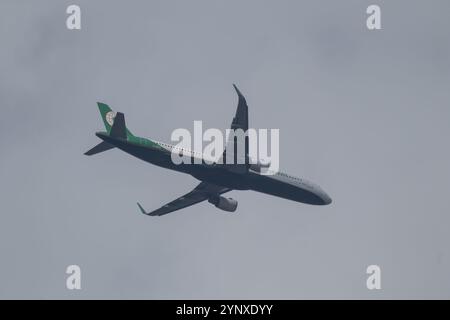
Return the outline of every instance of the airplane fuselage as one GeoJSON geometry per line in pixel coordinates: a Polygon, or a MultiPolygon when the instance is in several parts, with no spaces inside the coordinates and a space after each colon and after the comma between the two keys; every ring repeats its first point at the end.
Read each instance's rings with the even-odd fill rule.
{"type": "MultiPolygon", "coordinates": [[[[133,136],[133,140],[113,137],[105,132],[97,132],[96,135],[103,140],[131,155],[149,163],[168,169],[189,174],[199,180],[236,190],[252,190],[295,201],[315,205],[325,205],[331,203],[331,199],[320,187],[300,178],[278,172],[272,175],[264,175],[258,172],[251,170],[245,171],[245,173],[235,172],[225,165],[204,163],[204,161],[200,164],[185,164],[187,163],[175,164],[172,160],[171,155],[173,146],[143,138],[133,136]]],[[[185,150],[187,154],[191,153],[194,158],[194,154],[189,150],[185,150]]]]}

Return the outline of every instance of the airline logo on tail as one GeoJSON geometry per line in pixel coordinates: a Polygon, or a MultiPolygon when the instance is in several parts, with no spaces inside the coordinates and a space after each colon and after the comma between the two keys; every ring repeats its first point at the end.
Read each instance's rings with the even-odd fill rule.
{"type": "Polygon", "coordinates": [[[112,111],[109,111],[105,116],[107,123],[111,126],[113,125],[115,116],[116,116],[116,112],[112,111]]]}

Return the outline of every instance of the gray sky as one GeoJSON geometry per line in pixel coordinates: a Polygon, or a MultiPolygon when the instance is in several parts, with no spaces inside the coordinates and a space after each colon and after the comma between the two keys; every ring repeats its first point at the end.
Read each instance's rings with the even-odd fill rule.
{"type": "Polygon", "coordinates": [[[449,1],[148,1],[9,1],[0,3],[0,96],[1,100],[0,135],[0,298],[287,298],[450,298],[450,201],[449,103],[450,57],[449,1]],[[185,193],[198,184],[194,178],[152,166],[115,149],[89,158],[82,154],[98,142],[93,132],[104,129],[95,103],[100,100],[125,113],[128,127],[136,134],[170,143],[170,133],[177,128],[192,128],[194,120],[203,120],[206,127],[228,128],[238,101],[231,84],[236,83],[247,98],[252,128],[280,128],[280,163],[283,171],[312,180],[322,186],[335,201],[330,206],[314,207],[252,192],[234,191],[228,194],[240,201],[236,214],[224,214],[206,202],[160,218],[142,216],[134,203],[138,201],[151,210],[185,193]],[[377,2],[382,10],[382,31],[368,31],[365,25],[367,5],[377,2]],[[82,31],[70,31],[65,28],[66,9],[71,3],[82,6],[82,31]],[[69,291],[65,287],[67,265],[78,264],[82,270],[82,291],[69,291]],[[366,266],[376,264],[382,268],[382,291],[366,290],[366,266]]]}

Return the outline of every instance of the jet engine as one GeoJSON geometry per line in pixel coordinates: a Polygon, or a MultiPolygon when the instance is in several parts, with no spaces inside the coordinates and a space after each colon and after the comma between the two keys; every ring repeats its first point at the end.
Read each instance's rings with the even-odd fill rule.
{"type": "Polygon", "coordinates": [[[213,204],[218,208],[225,211],[230,212],[234,212],[237,208],[238,204],[237,200],[231,199],[233,198],[227,198],[222,196],[218,196],[216,197],[212,197],[207,201],[213,204]]]}

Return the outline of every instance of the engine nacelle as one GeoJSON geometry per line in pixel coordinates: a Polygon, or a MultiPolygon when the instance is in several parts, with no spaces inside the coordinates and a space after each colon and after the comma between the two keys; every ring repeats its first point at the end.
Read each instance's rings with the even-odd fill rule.
{"type": "Polygon", "coordinates": [[[257,163],[253,164],[250,165],[250,169],[254,171],[261,172],[261,169],[264,168],[269,168],[271,164],[271,162],[269,161],[259,161],[258,159],[257,163]]]}
{"type": "Polygon", "coordinates": [[[216,196],[218,197],[213,197],[208,200],[209,202],[213,204],[218,208],[225,211],[230,212],[234,212],[237,208],[238,204],[237,200],[231,199],[233,198],[228,198],[221,196],[216,196]]]}

